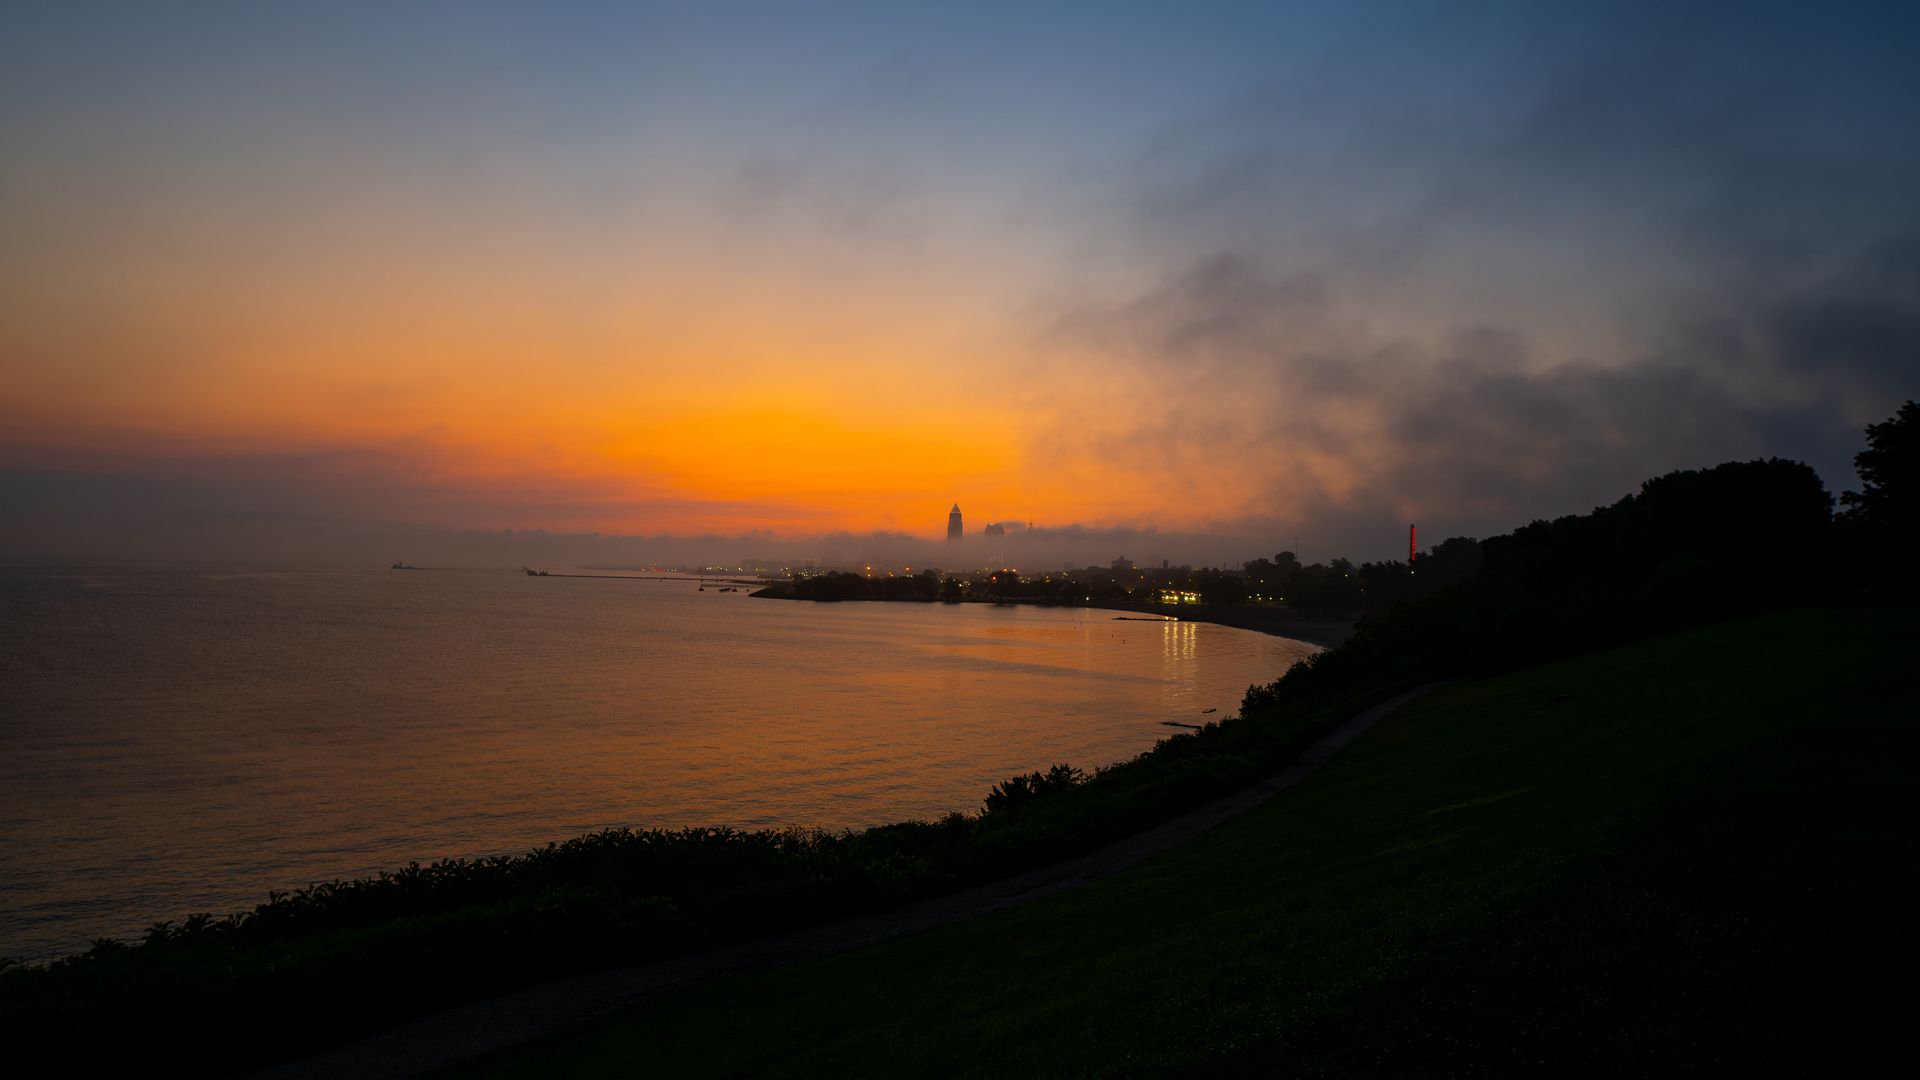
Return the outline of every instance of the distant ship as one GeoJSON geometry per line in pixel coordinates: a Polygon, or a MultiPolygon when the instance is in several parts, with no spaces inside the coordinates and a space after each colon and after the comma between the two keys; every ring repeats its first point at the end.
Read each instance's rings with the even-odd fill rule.
{"type": "Polygon", "coordinates": [[[401,562],[396,562],[391,565],[390,569],[399,570],[414,570],[419,568],[414,565],[401,562]]]}
{"type": "Polygon", "coordinates": [[[549,572],[544,569],[537,571],[530,568],[523,567],[527,576],[549,576],[549,572]]]}

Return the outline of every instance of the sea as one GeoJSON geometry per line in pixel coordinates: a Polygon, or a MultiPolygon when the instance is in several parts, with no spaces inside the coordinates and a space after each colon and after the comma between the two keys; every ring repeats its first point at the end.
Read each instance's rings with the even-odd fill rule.
{"type": "Polygon", "coordinates": [[[0,956],[39,961],[82,950],[99,938],[135,939],[155,921],[249,910],[275,892],[442,859],[516,853],[605,827],[856,827],[977,810],[991,785],[1011,775],[1065,763],[1088,769],[1131,758],[1180,728],[1234,714],[1249,684],[1271,682],[1316,645],[1193,621],[1156,621],[1105,609],[973,604],[817,603],[764,599],[685,576],[529,576],[518,570],[229,570],[115,567],[0,570],[0,956]]]}

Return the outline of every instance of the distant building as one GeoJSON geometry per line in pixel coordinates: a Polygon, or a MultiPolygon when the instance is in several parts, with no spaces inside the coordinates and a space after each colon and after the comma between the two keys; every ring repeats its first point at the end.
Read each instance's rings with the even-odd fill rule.
{"type": "Polygon", "coordinates": [[[1111,569],[1116,572],[1127,572],[1135,569],[1135,565],[1133,561],[1123,556],[1114,559],[1111,564],[1111,569]]]}
{"type": "Polygon", "coordinates": [[[952,542],[959,541],[964,536],[962,513],[957,503],[955,503],[949,515],[947,531],[947,541],[952,542]]]}
{"type": "Polygon", "coordinates": [[[989,523],[983,531],[983,535],[989,538],[1003,537],[1005,534],[1005,528],[999,523],[989,523]]]}

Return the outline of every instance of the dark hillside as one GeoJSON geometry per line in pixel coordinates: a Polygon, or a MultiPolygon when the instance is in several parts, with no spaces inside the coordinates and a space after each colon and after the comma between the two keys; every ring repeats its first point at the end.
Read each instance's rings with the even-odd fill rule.
{"type": "Polygon", "coordinates": [[[1720,1075],[1886,1075],[1908,1061],[1916,940],[1903,881],[1916,853],[1908,777],[1916,743],[1906,665],[1920,641],[1912,619],[1811,611],[1716,626],[1444,690],[1389,717],[1318,775],[1268,804],[1137,870],[1047,901],[823,961],[725,982],[634,1009],[591,1030],[487,1061],[469,1075],[616,1075],[643,1061],[653,1075],[1617,1075],[1700,1071],[1720,1075]]]}

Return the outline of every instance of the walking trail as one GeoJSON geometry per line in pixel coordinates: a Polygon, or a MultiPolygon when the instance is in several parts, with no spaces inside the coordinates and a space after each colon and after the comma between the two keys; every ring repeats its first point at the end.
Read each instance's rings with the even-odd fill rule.
{"type": "Polygon", "coordinates": [[[1433,688],[1431,684],[1397,696],[1352,717],[1310,745],[1292,765],[1263,782],[1085,855],[1019,875],[880,913],[847,918],[662,961],[559,979],[492,999],[427,1015],[323,1053],[264,1070],[254,1075],[275,1080],[316,1077],[398,1078],[465,1061],[530,1039],[572,1028],[619,1008],[718,978],[827,955],[1042,898],[1118,872],[1163,852],[1251,808],[1316,771],[1351,740],[1393,710],[1433,688]]]}

